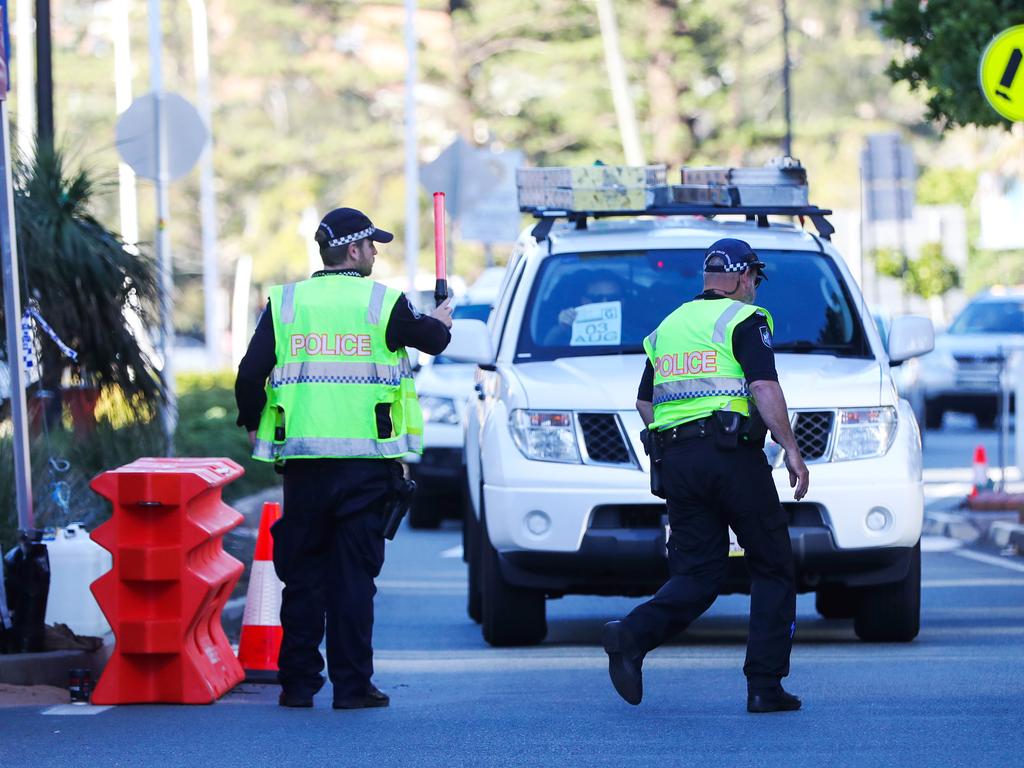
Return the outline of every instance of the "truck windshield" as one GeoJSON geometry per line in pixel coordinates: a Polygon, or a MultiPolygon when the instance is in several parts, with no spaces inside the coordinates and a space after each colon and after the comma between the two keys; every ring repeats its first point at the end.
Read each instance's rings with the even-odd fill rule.
{"type": "Polygon", "coordinates": [[[948,332],[955,335],[968,334],[1003,333],[1024,334],[1024,304],[1017,301],[983,301],[968,305],[952,324],[948,332]]]}
{"type": "MultiPolygon", "coordinates": [[[[582,356],[643,353],[642,341],[670,312],[702,291],[703,250],[646,250],[553,255],[545,260],[534,283],[517,345],[516,360],[522,362],[582,356]]],[[[831,260],[809,252],[758,250],[768,278],[758,289],[757,303],[771,311],[774,322],[774,345],[777,352],[858,357],[871,356],[861,321],[840,274],[831,260]]]]}

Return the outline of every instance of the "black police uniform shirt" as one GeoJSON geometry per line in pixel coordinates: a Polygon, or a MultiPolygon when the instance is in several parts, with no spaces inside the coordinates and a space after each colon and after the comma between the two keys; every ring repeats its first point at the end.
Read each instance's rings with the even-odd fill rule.
{"type": "MultiPolygon", "coordinates": [[[[747,383],[760,380],[779,381],[775,364],[771,332],[763,314],[756,313],[736,326],[732,339],[733,353],[743,370],[747,383]]],[[[654,370],[648,358],[637,394],[637,399],[646,402],[653,402],[653,390],[654,370]]],[[[706,300],[720,300],[726,297],[707,291],[694,298],[706,300]]]]}
{"type": "MultiPolygon", "coordinates": [[[[276,364],[275,341],[272,309],[269,301],[260,318],[245,355],[240,362],[235,385],[235,394],[239,415],[236,423],[249,431],[257,430],[266,399],[265,384],[276,364]]],[[[437,355],[444,351],[450,340],[450,332],[443,323],[435,318],[420,314],[407,298],[396,302],[387,326],[385,338],[387,346],[394,352],[403,347],[412,347],[430,355],[437,355]]],[[[378,431],[383,437],[391,433],[390,415],[379,409],[377,415],[378,431]]],[[[334,271],[320,270],[311,277],[328,279],[336,275],[362,277],[355,271],[334,271]]]]}

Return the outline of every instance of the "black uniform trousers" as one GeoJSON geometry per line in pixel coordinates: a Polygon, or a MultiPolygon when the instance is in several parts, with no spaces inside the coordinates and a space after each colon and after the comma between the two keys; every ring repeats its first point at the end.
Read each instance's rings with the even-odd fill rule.
{"type": "Polygon", "coordinates": [[[788,674],[795,620],[795,592],[793,559],[786,514],[781,506],[764,452],[759,448],[741,445],[730,451],[717,447],[713,436],[680,441],[667,447],[661,467],[667,495],[671,533],[668,544],[669,579],[650,600],[634,609],[623,621],[645,654],[680,633],[711,606],[728,571],[728,525],[735,531],[751,576],[751,601],[745,674],[751,687],[770,687],[788,674]]]}
{"type": "Polygon", "coordinates": [[[397,461],[380,459],[304,459],[285,462],[283,516],[273,527],[275,571],[284,584],[281,608],[283,637],[279,658],[279,682],[289,695],[313,695],[322,687],[324,662],[319,649],[326,628],[327,666],[336,701],[360,698],[366,694],[373,673],[372,644],[374,582],[384,563],[383,523],[394,479],[402,471],[397,461]]]}

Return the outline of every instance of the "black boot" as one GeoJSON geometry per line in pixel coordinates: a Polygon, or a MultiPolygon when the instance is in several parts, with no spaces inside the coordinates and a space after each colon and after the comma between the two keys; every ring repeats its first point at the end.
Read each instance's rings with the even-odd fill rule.
{"type": "Polygon", "coordinates": [[[748,687],[747,711],[751,713],[765,713],[800,710],[802,701],[796,696],[785,691],[779,683],[772,687],[763,688],[748,687]]]}
{"type": "Polygon", "coordinates": [[[625,701],[636,706],[641,702],[643,693],[642,684],[642,665],[644,654],[640,652],[633,636],[621,621],[612,621],[605,625],[603,631],[603,646],[609,657],[609,675],[616,690],[625,701]]]}

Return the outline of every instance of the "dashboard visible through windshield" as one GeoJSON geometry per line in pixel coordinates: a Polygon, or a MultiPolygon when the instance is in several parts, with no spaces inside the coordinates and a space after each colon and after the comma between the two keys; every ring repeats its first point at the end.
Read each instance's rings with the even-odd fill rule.
{"type": "MultiPolygon", "coordinates": [[[[594,355],[642,353],[642,341],[670,312],[702,291],[704,251],[661,249],[553,255],[545,260],[533,285],[516,350],[516,361],[521,362],[594,355]]],[[[812,252],[758,250],[768,279],[758,288],[757,303],[770,311],[774,321],[774,345],[777,352],[822,353],[845,357],[871,356],[860,318],[834,263],[812,252]]]]}

